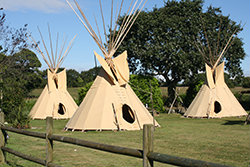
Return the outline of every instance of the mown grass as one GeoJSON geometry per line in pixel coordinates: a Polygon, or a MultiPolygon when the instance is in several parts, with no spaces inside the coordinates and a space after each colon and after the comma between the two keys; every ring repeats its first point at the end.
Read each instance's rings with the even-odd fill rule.
{"type": "MultiPolygon", "coordinates": [[[[245,118],[202,119],[195,119],[183,118],[179,115],[175,114],[161,114],[156,118],[162,127],[156,129],[154,136],[154,150],[155,152],[202,160],[230,165],[244,167],[248,166],[250,161],[250,130],[249,125],[244,125],[245,118]]],[[[58,142],[54,142],[54,163],[67,167],[78,166],[84,167],[99,166],[109,166],[113,167],[124,166],[142,166],[142,159],[113,154],[72,145],[58,142]]],[[[107,131],[99,132],[93,131],[82,133],[84,132],[65,132],[63,129],[68,120],[54,120],[54,134],[73,137],[86,140],[108,144],[141,149],[142,147],[142,131],[123,131],[119,132],[107,131]]],[[[12,133],[9,132],[10,140],[9,138],[7,146],[18,151],[45,159],[45,142],[44,140],[12,133]]],[[[16,157],[7,153],[7,160],[10,165],[3,165],[6,167],[13,166],[34,167],[39,165],[33,163],[16,157]]],[[[32,131],[45,132],[45,120],[31,120],[32,131]]],[[[155,163],[155,166],[170,166],[168,165],[159,163],[155,163]]]]}

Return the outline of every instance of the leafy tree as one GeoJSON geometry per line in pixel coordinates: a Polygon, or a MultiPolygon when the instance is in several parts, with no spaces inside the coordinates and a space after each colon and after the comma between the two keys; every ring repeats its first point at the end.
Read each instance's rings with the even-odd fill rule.
{"type": "MultiPolygon", "coordinates": [[[[174,94],[173,90],[178,82],[188,79],[192,81],[200,71],[205,71],[203,60],[194,42],[200,40],[203,46],[207,47],[207,45],[204,33],[207,32],[209,41],[213,39],[212,44],[215,44],[219,41],[220,47],[225,46],[226,42],[235,29],[237,34],[243,29],[227,16],[223,16],[220,8],[214,8],[210,6],[205,12],[202,11],[203,1],[201,0],[183,0],[181,1],[166,1],[164,7],[158,9],[154,7],[153,11],[146,11],[141,13],[127,35],[117,53],[118,54],[125,50],[128,50],[128,58],[130,69],[132,73],[159,75],[163,77],[168,88],[168,92],[171,98],[173,98],[174,94]],[[219,39],[218,36],[219,28],[221,32],[219,39]]],[[[226,60],[226,68],[229,73],[230,77],[242,76],[242,71],[240,66],[240,62],[245,56],[242,40],[236,37],[230,48],[224,56],[223,60],[226,60]]],[[[212,45],[212,50],[216,50],[214,45],[212,45]]]]}
{"type": "Polygon", "coordinates": [[[27,112],[25,114],[23,111],[25,102],[25,98],[30,90],[36,87],[40,84],[40,78],[38,74],[38,69],[41,65],[35,54],[31,51],[25,48],[33,47],[28,45],[26,40],[27,32],[27,25],[24,26],[24,28],[17,29],[11,28],[5,25],[5,20],[6,16],[3,12],[0,16],[0,79],[0,108],[6,115],[6,120],[10,123],[12,123],[16,126],[21,127],[25,124],[29,122],[27,112]]]}
{"type": "Polygon", "coordinates": [[[189,89],[188,87],[185,97],[184,95],[184,103],[185,107],[189,107],[189,106],[192,102],[196,96],[200,89],[204,83],[204,80],[201,80],[200,78],[198,79],[194,82],[193,82],[189,85],[189,89]]]}
{"type": "Polygon", "coordinates": [[[250,88],[250,77],[244,77],[242,86],[245,88],[250,88]]]}
{"type": "MultiPolygon", "coordinates": [[[[27,28],[28,24],[26,24],[21,28],[18,29],[10,27],[9,26],[5,24],[6,20],[6,15],[3,11],[1,14],[0,12],[0,49],[1,53],[3,53],[7,55],[11,55],[19,51],[24,48],[33,47],[33,45],[30,46],[30,45],[27,40],[27,36],[29,35],[27,32],[27,28]]],[[[1,7],[0,11],[3,10],[1,7]]]]}
{"type": "MultiPolygon", "coordinates": [[[[15,122],[14,126],[22,127],[24,122],[26,122],[28,117],[27,112],[22,114],[22,110],[25,105],[25,98],[32,89],[37,87],[40,83],[41,79],[38,73],[38,69],[41,65],[35,54],[33,52],[26,49],[21,50],[21,51],[9,56],[1,56],[3,60],[9,64],[1,64],[0,70],[1,70],[2,91],[1,108],[6,115],[6,120],[11,123],[15,122]]],[[[29,125],[24,125],[27,126],[29,125]]]]}
{"type": "Polygon", "coordinates": [[[228,73],[224,73],[224,76],[225,82],[229,88],[234,88],[235,86],[234,80],[230,78],[230,76],[228,73]]]}
{"type": "Polygon", "coordinates": [[[95,67],[93,68],[92,68],[87,71],[82,71],[80,75],[80,76],[82,80],[82,84],[84,85],[90,82],[94,81],[94,80],[98,74],[101,68],[102,67],[95,67]]]}
{"type": "Polygon", "coordinates": [[[82,85],[79,85],[78,80],[78,79],[80,75],[77,71],[73,69],[69,69],[68,71],[67,69],[67,86],[70,87],[78,87],[82,85]]]}
{"type": "Polygon", "coordinates": [[[39,84],[38,88],[44,88],[47,83],[47,70],[44,70],[40,71],[39,69],[38,74],[42,80],[41,81],[40,86],[39,84]]]}

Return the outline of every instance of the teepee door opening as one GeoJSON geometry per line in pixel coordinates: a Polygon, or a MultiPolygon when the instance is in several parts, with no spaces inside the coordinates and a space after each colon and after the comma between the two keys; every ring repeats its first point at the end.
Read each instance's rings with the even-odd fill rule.
{"type": "Polygon", "coordinates": [[[217,115],[220,111],[221,113],[222,107],[221,109],[221,104],[217,101],[215,101],[214,104],[214,111],[217,115]]]}
{"type": "Polygon", "coordinates": [[[66,109],[64,105],[61,103],[59,103],[58,110],[58,114],[63,115],[66,113],[66,109]]]}
{"type": "Polygon", "coordinates": [[[129,106],[126,104],[125,103],[122,107],[122,116],[124,120],[131,124],[135,122],[135,117],[134,113],[130,107],[131,106],[129,106]]]}

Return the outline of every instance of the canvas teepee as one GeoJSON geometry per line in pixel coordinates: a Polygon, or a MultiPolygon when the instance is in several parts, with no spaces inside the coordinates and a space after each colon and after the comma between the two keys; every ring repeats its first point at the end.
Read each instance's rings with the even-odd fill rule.
{"type": "Polygon", "coordinates": [[[47,84],[29,114],[32,119],[44,119],[49,116],[55,119],[66,119],[71,118],[77,108],[78,107],[73,99],[70,95],[67,90],[66,73],[65,69],[58,73],[57,72],[64,59],[68,55],[70,48],[71,50],[71,45],[75,37],[72,39],[64,53],[63,52],[66,40],[62,40],[63,42],[59,53],[57,52],[58,48],[58,36],[57,34],[56,50],[54,54],[51,37],[50,30],[49,28],[49,33],[51,52],[51,56],[46,46],[42,35],[39,29],[38,29],[42,40],[45,51],[46,51],[47,57],[45,55],[41,50],[33,38],[32,41],[37,45],[38,51],[41,55],[48,66],[47,73],[47,84]]]}
{"type": "MultiPolygon", "coordinates": [[[[234,96],[226,84],[224,80],[224,60],[220,65],[219,63],[222,57],[230,46],[236,30],[233,34],[232,34],[224,48],[221,48],[221,53],[217,55],[212,55],[211,47],[208,41],[208,37],[205,31],[205,35],[209,52],[207,55],[205,53],[206,49],[199,40],[200,47],[197,42],[196,45],[198,49],[203,57],[205,61],[206,77],[206,82],[203,84],[195,98],[190,105],[184,115],[184,116],[189,117],[196,117],[203,118],[201,117],[212,118],[230,117],[237,116],[243,116],[248,115],[241,105],[234,96]]],[[[219,42],[218,40],[216,48],[219,49],[219,42]]],[[[221,34],[219,30],[218,36],[221,34]]],[[[217,52],[212,52],[215,53],[217,52]]]]}
{"type": "Polygon", "coordinates": [[[149,112],[142,103],[128,84],[129,80],[129,69],[127,59],[127,53],[126,51],[114,58],[112,58],[122,41],[125,37],[141,10],[145,3],[141,0],[140,3],[136,0],[134,4],[131,2],[130,6],[123,20],[121,25],[118,30],[118,24],[117,22],[120,18],[121,9],[123,5],[123,0],[120,4],[120,9],[117,4],[115,24],[112,28],[113,4],[113,0],[112,0],[111,15],[111,21],[109,31],[110,35],[108,37],[106,32],[102,9],[101,1],[99,0],[102,17],[104,32],[107,46],[107,50],[102,41],[98,25],[96,25],[98,30],[98,37],[86,18],[86,17],[76,1],[74,1],[83,18],[83,21],[74,9],[68,1],[68,3],[74,11],[94,40],[97,43],[105,58],[104,59],[94,51],[94,53],[102,67],[94,82],[81,104],[67,124],[65,129],[70,130],[83,130],[81,131],[90,130],[138,130],[143,128],[143,124],[153,124],[154,121],[156,126],[160,126],[153,118],[149,112]]]}

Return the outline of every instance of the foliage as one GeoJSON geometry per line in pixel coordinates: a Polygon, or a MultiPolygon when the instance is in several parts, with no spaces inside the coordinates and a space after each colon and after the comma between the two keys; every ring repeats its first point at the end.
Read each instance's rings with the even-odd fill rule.
{"type": "MultiPolygon", "coordinates": [[[[203,4],[203,0],[184,0],[180,1],[166,1],[164,7],[160,8],[154,8],[153,11],[146,11],[141,13],[127,35],[117,53],[117,55],[127,49],[130,71],[134,73],[155,75],[159,75],[164,78],[166,85],[169,89],[168,92],[171,100],[174,96],[173,90],[179,82],[187,79],[191,80],[197,76],[200,71],[205,71],[203,60],[194,42],[200,40],[205,48],[207,48],[207,44],[204,33],[207,32],[208,39],[212,43],[211,48],[213,51],[217,51],[214,44],[219,43],[220,48],[225,45],[226,42],[236,28],[236,35],[243,29],[227,16],[223,16],[220,8],[214,8],[210,6],[206,11],[202,10],[203,4]],[[219,27],[221,27],[220,37],[218,38],[219,27]],[[203,26],[203,25],[205,25],[205,32],[203,26]]],[[[242,40],[236,37],[231,46],[223,58],[225,62],[226,69],[229,73],[230,77],[242,76],[242,70],[240,66],[240,62],[245,56],[242,40]]],[[[122,18],[120,22],[122,24],[122,18]]]]}
{"type": "Polygon", "coordinates": [[[23,111],[25,102],[24,99],[30,91],[34,88],[38,87],[41,81],[41,78],[38,74],[38,69],[41,65],[41,64],[35,54],[27,48],[32,46],[27,45],[27,25],[24,26],[24,28],[17,29],[11,28],[5,25],[5,13],[0,14],[0,50],[0,87],[0,109],[4,112],[6,116],[6,120],[14,125],[19,127],[28,126],[29,120],[28,115],[23,111]]]}
{"type": "Polygon", "coordinates": [[[68,71],[67,69],[67,86],[70,87],[78,87],[83,85],[79,85],[78,80],[78,79],[80,76],[80,75],[77,71],[73,69],[69,69],[68,71]]]}
{"type": "Polygon", "coordinates": [[[244,77],[242,85],[244,88],[250,88],[250,77],[244,77]]]}
{"type": "Polygon", "coordinates": [[[130,77],[130,81],[129,83],[134,91],[138,97],[142,102],[145,106],[146,104],[150,107],[148,108],[152,108],[152,107],[156,110],[160,112],[163,112],[164,110],[164,105],[162,96],[158,81],[156,78],[148,76],[136,75],[131,75],[130,77]],[[152,103],[150,95],[152,92],[153,105],[152,103]]]}
{"type": "Polygon", "coordinates": [[[229,74],[225,73],[224,72],[224,76],[225,82],[229,88],[234,88],[235,87],[235,83],[233,79],[231,79],[229,74]]]}
{"type": "Polygon", "coordinates": [[[78,105],[82,102],[88,91],[92,85],[93,84],[93,80],[92,82],[90,82],[86,84],[85,83],[85,87],[84,85],[83,87],[79,89],[78,96],[78,105]]]}
{"type": "MultiPolygon", "coordinates": [[[[10,27],[9,26],[5,24],[6,20],[6,15],[3,11],[2,13],[0,13],[0,52],[7,55],[11,55],[19,51],[24,48],[33,47],[33,45],[29,45],[28,41],[27,40],[27,36],[29,35],[27,31],[27,28],[28,24],[26,24],[21,28],[18,29],[10,27]]],[[[3,9],[1,7],[0,11],[3,9]]]]}
{"type": "Polygon", "coordinates": [[[202,85],[204,84],[204,80],[197,79],[196,81],[189,85],[189,88],[187,89],[186,96],[184,98],[184,103],[185,107],[189,107],[189,106],[199,91],[202,85]]]}
{"type": "Polygon", "coordinates": [[[250,109],[250,94],[243,94],[240,92],[235,93],[234,95],[240,103],[245,110],[249,111],[250,109]]]}
{"type": "Polygon", "coordinates": [[[86,71],[83,71],[80,73],[73,69],[71,69],[67,70],[67,86],[70,87],[81,87],[90,82],[94,81],[94,80],[96,77],[100,69],[100,67],[95,67],[93,68],[92,68],[86,71]]]}
{"type": "Polygon", "coordinates": [[[29,102],[23,102],[25,103],[21,106],[19,106],[19,111],[18,109],[16,113],[13,114],[15,115],[11,117],[15,119],[11,121],[13,123],[11,123],[13,127],[22,128],[29,128],[30,126],[29,122],[30,124],[31,119],[29,115],[29,113],[31,109],[29,106],[30,106],[29,102]]]}
{"type": "Polygon", "coordinates": [[[1,104],[1,108],[6,115],[6,119],[9,123],[13,123],[16,126],[20,127],[25,126],[29,126],[25,124],[28,123],[28,119],[27,114],[23,113],[25,99],[24,99],[31,90],[37,87],[40,83],[41,78],[38,74],[38,69],[41,65],[35,54],[27,49],[24,49],[18,52],[13,55],[7,56],[2,55],[2,59],[5,63],[0,65],[1,74],[1,78],[0,78],[2,82],[1,86],[2,94],[1,104]]]}
{"type": "Polygon", "coordinates": [[[98,74],[101,68],[102,67],[95,67],[93,68],[92,68],[86,71],[82,71],[80,74],[80,76],[82,80],[82,84],[84,85],[90,82],[94,81],[94,80],[98,74]]]}

